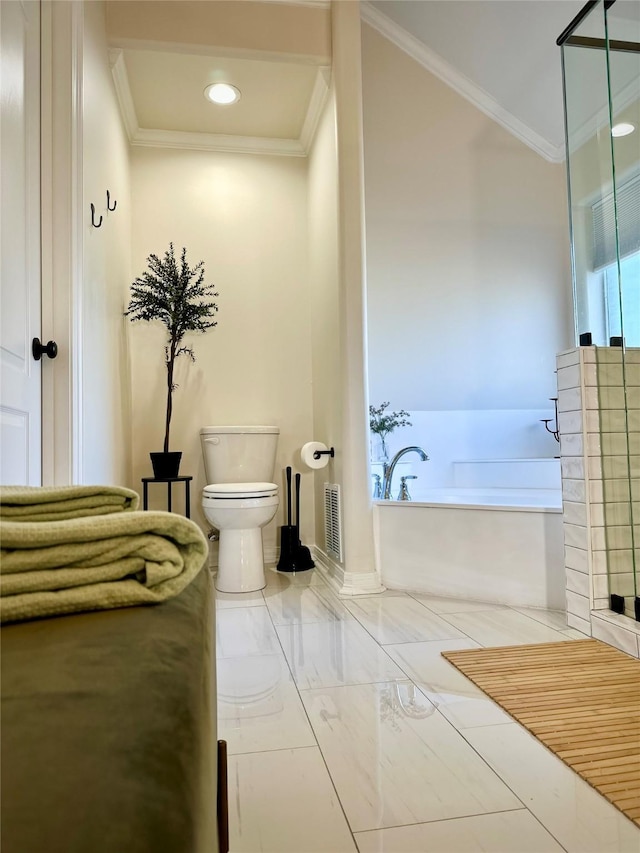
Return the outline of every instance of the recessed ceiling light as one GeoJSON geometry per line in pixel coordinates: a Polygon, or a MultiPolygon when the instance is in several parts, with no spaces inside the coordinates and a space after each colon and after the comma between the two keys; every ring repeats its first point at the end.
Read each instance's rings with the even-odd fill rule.
{"type": "Polygon", "coordinates": [[[612,137],[621,137],[626,136],[630,134],[635,131],[635,127],[632,123],[622,122],[624,123],[619,123],[613,126],[611,130],[612,137]]]}
{"type": "Polygon", "coordinates": [[[208,86],[205,90],[204,94],[207,99],[218,105],[228,105],[236,103],[240,99],[241,95],[240,91],[236,87],[226,83],[215,83],[208,86]]]}

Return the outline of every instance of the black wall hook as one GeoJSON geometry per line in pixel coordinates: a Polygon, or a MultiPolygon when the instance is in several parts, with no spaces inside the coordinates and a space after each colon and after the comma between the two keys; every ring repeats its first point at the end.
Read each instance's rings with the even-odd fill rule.
{"type": "Polygon", "coordinates": [[[110,202],[110,191],[108,190],[106,191],[107,197],[107,210],[110,211],[115,211],[117,205],[117,201],[114,200],[113,207],[111,207],[110,202]]]}
{"type": "Polygon", "coordinates": [[[103,218],[101,214],[98,221],[96,224],[95,217],[95,207],[92,202],[90,206],[91,208],[91,218],[92,226],[96,228],[101,227],[103,218]]]}

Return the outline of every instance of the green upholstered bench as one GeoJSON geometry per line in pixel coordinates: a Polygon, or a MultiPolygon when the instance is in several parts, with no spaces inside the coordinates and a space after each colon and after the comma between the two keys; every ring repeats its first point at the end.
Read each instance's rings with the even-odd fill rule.
{"type": "Polygon", "coordinates": [[[212,853],[224,848],[226,809],[218,781],[215,688],[214,600],[209,573],[205,568],[178,597],[158,605],[80,614],[7,625],[1,631],[2,716],[1,721],[2,853],[212,853]],[[216,814],[222,802],[221,822],[216,814]]]}

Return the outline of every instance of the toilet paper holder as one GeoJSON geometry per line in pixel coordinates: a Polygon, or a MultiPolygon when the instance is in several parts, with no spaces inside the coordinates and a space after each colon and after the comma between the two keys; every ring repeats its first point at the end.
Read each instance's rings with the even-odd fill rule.
{"type": "Polygon", "coordinates": [[[330,447],[332,448],[326,450],[322,450],[316,449],[313,454],[313,458],[317,460],[321,458],[321,456],[326,455],[330,456],[332,459],[335,455],[334,447],[330,447]]]}

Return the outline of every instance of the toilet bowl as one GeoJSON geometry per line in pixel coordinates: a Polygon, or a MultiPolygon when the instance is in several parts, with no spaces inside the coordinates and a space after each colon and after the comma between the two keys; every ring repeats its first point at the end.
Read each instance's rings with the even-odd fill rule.
{"type": "Polygon", "coordinates": [[[264,570],[262,528],[274,518],[278,507],[278,486],[271,481],[274,471],[279,428],[275,426],[227,426],[203,426],[200,434],[207,484],[202,493],[202,508],[207,519],[219,532],[219,555],[216,588],[223,592],[238,593],[261,590],[266,584],[264,570]]]}
{"type": "Polygon", "coordinates": [[[215,586],[219,591],[236,593],[260,590],[266,585],[264,566],[261,528],[271,521],[277,510],[279,502],[277,484],[260,482],[256,483],[236,483],[210,484],[204,488],[202,498],[203,511],[208,521],[219,530],[219,547],[218,570],[215,586]]]}

